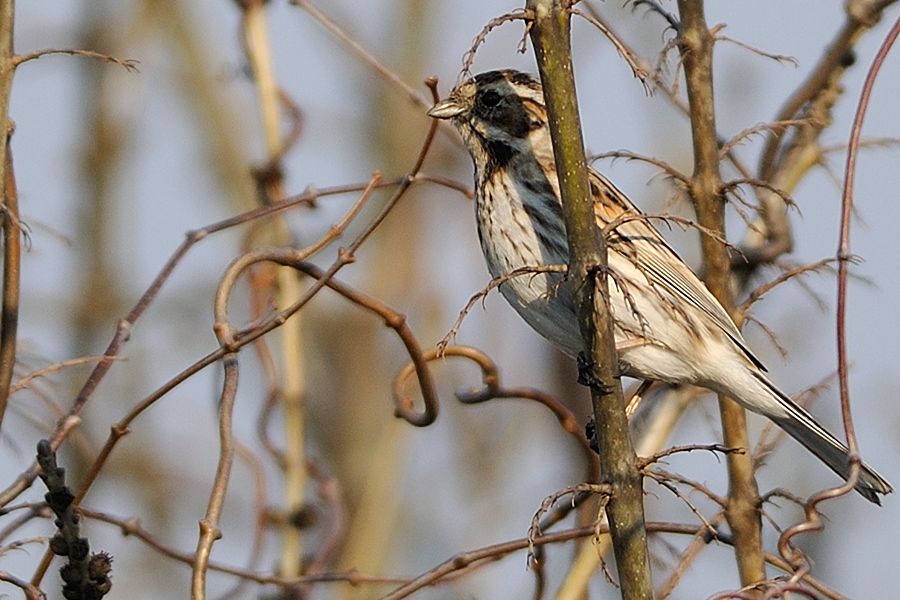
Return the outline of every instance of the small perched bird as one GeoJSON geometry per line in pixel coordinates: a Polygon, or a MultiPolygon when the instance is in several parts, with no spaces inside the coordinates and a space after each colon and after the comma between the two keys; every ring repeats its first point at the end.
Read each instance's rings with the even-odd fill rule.
{"type": "MultiPolygon", "coordinates": [[[[846,480],[849,473],[848,448],[765,377],[763,364],[754,356],[729,314],[638,209],[604,175],[588,170],[597,226],[601,228],[626,215],[637,218],[622,221],[608,234],[609,298],[621,374],[676,384],[695,384],[734,398],[745,407],[772,420],[846,480]]],[[[459,132],[474,162],[477,229],[490,274],[496,279],[520,270],[501,285],[501,293],[522,318],[564,353],[575,358],[583,349],[574,302],[562,272],[527,272],[529,267],[569,264],[569,253],[546,109],[540,82],[531,76],[511,69],[482,73],[456,87],[427,113],[434,118],[450,120],[459,132]]],[[[877,494],[891,493],[892,487],[869,466],[862,464],[855,490],[872,502],[880,504],[877,494]]]]}

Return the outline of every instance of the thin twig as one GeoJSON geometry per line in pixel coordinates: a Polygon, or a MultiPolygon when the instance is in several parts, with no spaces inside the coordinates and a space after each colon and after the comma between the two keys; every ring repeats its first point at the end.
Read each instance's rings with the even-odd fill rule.
{"type": "MultiPolygon", "coordinates": [[[[77,416],[118,357],[122,346],[129,339],[131,328],[152,303],[177,266],[193,246],[211,234],[301,205],[309,205],[320,197],[364,190],[368,184],[345,185],[307,191],[275,205],[257,208],[187,233],[184,241],[174,252],[130,312],[120,322],[101,360],[88,377],[66,415],[60,422],[50,438],[51,445],[55,450],[71,432],[74,421],[68,418],[77,416]]],[[[128,432],[127,425],[147,408],[182,382],[219,360],[225,355],[225,351],[220,348],[197,360],[143,400],[118,423],[123,428],[114,427],[105,447],[92,466],[92,470],[101,468],[106,455],[120,438],[128,432]]],[[[351,245],[356,248],[363,243],[396,203],[417,180],[415,172],[406,176],[379,184],[373,187],[396,187],[396,191],[385,207],[351,245]]],[[[39,469],[34,462],[29,468],[19,475],[13,483],[0,493],[0,508],[13,500],[33,483],[39,469]]],[[[283,314],[249,330],[241,340],[240,345],[251,342],[280,325],[280,318],[286,318],[283,314]]],[[[308,291],[307,296],[286,311],[291,314],[307,303],[311,296],[308,291]]],[[[336,271],[350,261],[345,253],[332,267],[336,271]]],[[[83,481],[82,493],[87,491],[97,473],[83,481]]]]}
{"type": "Polygon", "coordinates": [[[59,55],[75,56],[100,60],[118,65],[130,72],[137,72],[140,61],[133,59],[123,59],[110,55],[90,50],[78,49],[59,49],[51,48],[49,49],[43,49],[28,53],[15,56],[13,60],[14,67],[17,67],[24,63],[38,59],[46,56],[59,55]]]}
{"type": "MultiPolygon", "coordinates": [[[[422,359],[426,364],[440,358],[449,357],[465,358],[476,364],[481,371],[482,388],[455,394],[462,404],[476,404],[495,399],[513,399],[517,398],[535,401],[543,405],[553,413],[562,428],[576,440],[585,457],[586,467],[586,480],[593,483],[600,469],[596,453],[592,451],[577,420],[571,410],[556,398],[551,395],[534,388],[521,387],[507,388],[502,385],[498,367],[490,357],[478,349],[467,346],[438,346],[422,353],[422,359]]],[[[395,378],[392,386],[395,405],[399,408],[411,406],[413,401],[406,396],[404,391],[409,378],[420,367],[414,362],[410,362],[399,371],[395,378]]]]}
{"type": "Polygon", "coordinates": [[[204,600],[206,596],[206,579],[209,561],[213,543],[222,536],[219,524],[223,508],[234,455],[233,422],[233,412],[238,380],[238,369],[237,352],[231,352],[223,358],[224,378],[221,394],[219,400],[219,459],[206,513],[200,523],[200,535],[198,540],[192,572],[192,600],[204,600]]]}
{"type": "Polygon", "coordinates": [[[851,130],[847,156],[841,205],[841,217],[837,255],[838,268],[836,325],[839,395],[843,425],[847,440],[850,470],[846,481],[843,485],[822,491],[810,498],[804,507],[805,521],[793,526],[783,533],[778,542],[779,551],[784,559],[793,565],[798,573],[804,573],[809,569],[809,565],[800,552],[791,546],[792,539],[801,533],[820,530],[823,526],[817,507],[821,502],[845,495],[854,489],[860,473],[860,460],[857,441],[853,425],[849,393],[849,368],[846,344],[846,312],[849,265],[853,259],[850,249],[850,232],[856,160],[863,122],[874,85],[881,67],[900,33],[900,18],[898,18],[887,35],[873,60],[864,82],[851,130]]]}
{"type": "Polygon", "coordinates": [[[423,109],[431,108],[432,103],[403,80],[395,73],[381,62],[370,52],[366,49],[352,36],[341,29],[339,25],[332,20],[308,0],[290,0],[292,4],[307,12],[310,16],[366,65],[370,67],[375,73],[395,87],[401,90],[412,103],[423,109]]]}
{"type": "Polygon", "coordinates": [[[650,75],[648,70],[644,66],[640,64],[640,60],[630,49],[627,45],[623,43],[615,33],[607,27],[605,23],[590,14],[573,7],[569,9],[571,13],[581,17],[601,31],[606,38],[613,44],[619,54],[626,62],[631,69],[634,77],[640,80],[649,95],[652,91],[650,84],[650,75]]]}
{"type": "MultiPolygon", "coordinates": [[[[354,586],[364,583],[385,583],[398,584],[406,582],[409,578],[389,577],[366,575],[355,571],[327,573],[289,578],[277,575],[272,575],[210,561],[208,565],[208,570],[235,576],[244,580],[257,583],[290,587],[305,583],[344,582],[354,586]]],[[[85,517],[116,526],[123,536],[133,536],[157,552],[162,556],[190,566],[195,562],[194,552],[181,552],[164,544],[142,525],[137,517],[123,518],[101,512],[83,506],[79,509],[85,517]]]]}
{"type": "MultiPolygon", "coordinates": [[[[235,440],[235,455],[246,464],[253,474],[254,488],[254,511],[256,516],[253,539],[248,549],[249,563],[246,570],[252,570],[263,557],[263,549],[266,533],[268,503],[267,490],[267,484],[264,464],[253,450],[245,444],[235,440]]],[[[247,596],[243,592],[248,582],[248,579],[239,579],[231,590],[222,594],[218,600],[227,600],[231,598],[242,598],[247,596]]],[[[208,568],[213,568],[208,564],[208,568]]]]}
{"type": "MultiPolygon", "coordinates": [[[[475,57],[478,50],[493,30],[506,23],[521,20],[526,22],[526,28],[530,27],[529,22],[531,16],[528,9],[523,10],[519,9],[491,19],[487,22],[476,36],[463,58],[463,65],[460,73],[459,80],[471,76],[470,68],[474,62],[475,57]]],[[[524,37],[519,47],[520,52],[524,52],[524,45],[525,39],[524,37]]]]}

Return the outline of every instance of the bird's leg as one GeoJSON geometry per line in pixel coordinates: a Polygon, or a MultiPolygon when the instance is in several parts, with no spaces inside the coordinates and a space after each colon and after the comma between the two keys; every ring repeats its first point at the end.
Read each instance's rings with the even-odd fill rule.
{"type": "Polygon", "coordinates": [[[597,363],[584,352],[580,352],[577,357],[577,365],[578,371],[577,382],[582,385],[598,390],[603,394],[609,394],[613,390],[593,374],[597,363]]]}
{"type": "Polygon", "coordinates": [[[596,426],[593,415],[591,415],[588,421],[585,425],[585,436],[591,449],[594,453],[599,454],[599,446],[596,434],[596,426]]]}

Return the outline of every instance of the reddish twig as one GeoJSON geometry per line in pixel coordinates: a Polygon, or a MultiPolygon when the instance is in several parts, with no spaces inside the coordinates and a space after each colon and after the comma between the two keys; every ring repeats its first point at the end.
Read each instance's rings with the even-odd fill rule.
{"type": "MultiPolygon", "coordinates": [[[[445,356],[465,358],[475,363],[481,370],[483,388],[468,392],[457,392],[457,399],[464,404],[474,404],[501,398],[518,398],[536,401],[549,409],[557,419],[561,427],[576,440],[586,459],[588,480],[593,481],[599,469],[596,455],[591,449],[573,413],[558,400],[549,394],[536,389],[523,387],[509,388],[502,387],[498,367],[486,354],[475,348],[467,346],[448,346],[443,348],[437,347],[424,351],[422,358],[426,363],[445,356]]],[[[393,387],[394,402],[398,407],[410,405],[412,401],[407,398],[404,392],[405,382],[418,366],[409,362],[395,377],[393,387]]]]}
{"type": "Polygon", "coordinates": [[[820,530],[823,526],[817,507],[821,502],[847,494],[854,489],[860,472],[860,460],[857,441],[852,419],[849,392],[849,369],[846,345],[846,316],[848,269],[853,257],[850,251],[850,225],[853,206],[853,186],[856,168],[856,159],[862,127],[874,84],[880,69],[900,33],[900,18],[897,18],[873,60],[865,80],[851,130],[845,169],[844,185],[841,203],[841,217],[837,255],[838,265],[836,326],[839,394],[842,418],[848,446],[850,470],[847,480],[843,485],[822,491],[809,499],[805,507],[805,521],[793,526],[783,533],[778,542],[779,551],[784,559],[793,565],[800,574],[810,567],[791,546],[792,539],[803,532],[820,530]]]}
{"type": "MultiPolygon", "coordinates": [[[[187,233],[184,240],[172,254],[141,297],[124,318],[119,321],[114,335],[98,363],[88,376],[65,416],[61,418],[50,438],[51,447],[56,450],[72,429],[72,417],[77,417],[100,383],[104,379],[114,362],[120,360],[121,349],[129,337],[133,326],[143,315],[155,299],[178,265],[193,246],[210,235],[250,221],[268,216],[302,205],[311,206],[318,197],[342,194],[365,189],[366,184],[351,184],[315,190],[310,190],[274,205],[257,208],[187,233]]],[[[215,351],[191,365],[159,390],[160,395],[152,395],[139,405],[137,412],[132,412],[128,418],[122,420],[126,424],[150,404],[184,380],[213,363],[224,355],[215,351]]],[[[13,483],[0,493],[0,506],[5,506],[31,485],[37,476],[38,470],[37,464],[33,463],[13,483]]],[[[408,178],[381,183],[378,187],[401,185],[409,179],[408,178]]],[[[122,429],[121,436],[128,432],[122,429]]]]}
{"type": "MultiPolygon", "coordinates": [[[[301,584],[332,582],[345,582],[351,585],[358,585],[362,583],[390,583],[397,584],[407,582],[407,578],[373,576],[359,573],[355,571],[334,572],[290,578],[267,574],[210,561],[208,565],[209,570],[234,576],[251,582],[289,587],[301,584]]],[[[113,525],[119,528],[123,536],[133,536],[163,556],[186,565],[193,565],[195,560],[193,552],[181,552],[164,544],[143,527],[138,518],[122,518],[81,506],[80,511],[86,517],[113,525]]]]}
{"type": "MultiPolygon", "coordinates": [[[[327,192],[323,190],[307,192],[282,202],[258,208],[218,222],[205,228],[189,232],[185,240],[176,250],[131,311],[120,321],[115,334],[104,353],[104,357],[91,373],[67,413],[50,438],[51,447],[55,450],[67,436],[74,422],[67,418],[77,416],[109,370],[121,347],[128,338],[133,325],[144,313],[190,248],[208,235],[252,220],[271,215],[301,204],[309,204],[327,192]]],[[[363,244],[413,184],[434,138],[436,121],[432,121],[413,170],[394,182],[333,187],[326,190],[330,194],[363,191],[368,187],[393,186],[397,188],[384,207],[340,255],[329,269],[327,279],[353,260],[353,252],[363,244]]],[[[92,466],[79,494],[80,499],[92,484],[117,441],[128,432],[127,425],[157,400],[188,378],[224,357],[230,350],[220,347],[195,362],[138,404],[119,424],[115,425],[104,447],[92,466]]],[[[255,340],[276,328],[287,318],[305,305],[325,284],[319,281],[291,306],[257,326],[237,334],[235,344],[240,347],[255,340]]],[[[0,494],[0,506],[5,506],[33,483],[38,469],[35,463],[0,494]]],[[[436,97],[435,83],[430,80],[432,94],[436,97]]]]}
{"type": "MultiPolygon", "coordinates": [[[[192,600],[203,600],[206,596],[206,577],[213,543],[222,536],[219,525],[230,476],[234,453],[233,426],[233,412],[238,380],[238,364],[236,350],[223,357],[224,379],[219,401],[219,459],[206,513],[200,523],[200,532],[192,568],[192,600]]],[[[225,343],[224,339],[220,337],[220,342],[225,343]]]]}
{"type": "Polygon", "coordinates": [[[7,144],[4,193],[3,204],[4,208],[2,220],[3,234],[3,266],[2,317],[0,324],[0,432],[2,425],[11,392],[11,385],[16,359],[16,351],[19,308],[21,257],[21,230],[19,221],[18,198],[13,165],[12,150],[7,139],[0,142],[7,144]]]}

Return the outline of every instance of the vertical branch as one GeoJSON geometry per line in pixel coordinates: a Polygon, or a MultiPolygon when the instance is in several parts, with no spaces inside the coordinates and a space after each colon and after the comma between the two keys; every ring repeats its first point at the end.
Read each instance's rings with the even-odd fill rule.
{"type": "MultiPolygon", "coordinates": [[[[2,133],[0,140],[0,192],[0,200],[8,204],[11,193],[12,166],[9,154],[9,142],[12,132],[12,125],[8,115],[10,95],[15,66],[14,59],[13,33],[15,6],[14,0],[4,0],[0,5],[0,126],[2,133]]],[[[2,356],[0,356],[0,377],[0,431],[8,402],[8,392],[12,374],[12,362],[7,366],[8,361],[14,361],[16,320],[7,323],[6,295],[8,291],[8,271],[12,267],[10,235],[14,233],[16,237],[15,247],[18,248],[19,223],[7,204],[7,211],[4,220],[5,251],[4,262],[4,300],[2,330],[2,356]],[[11,350],[13,354],[11,359],[7,355],[11,350]]],[[[18,259],[15,263],[17,282],[18,278],[18,259]]]]}
{"type": "MultiPolygon", "coordinates": [[[[852,127],[845,168],[844,184],[842,198],[839,243],[837,255],[838,261],[837,321],[836,326],[838,361],[839,388],[842,416],[852,464],[859,465],[858,448],[850,408],[848,363],[846,345],[846,324],[845,320],[849,262],[853,259],[850,249],[850,228],[853,204],[853,189],[856,161],[862,127],[872,90],[879,71],[886,57],[900,33],[900,18],[898,18],[879,50],[866,77],[852,127]]],[[[850,477],[845,487],[849,490],[853,487],[855,477],[850,477]]]]}
{"type": "MultiPolygon", "coordinates": [[[[259,98],[268,163],[259,181],[264,192],[264,202],[272,203],[284,198],[283,184],[279,162],[284,150],[284,142],[280,130],[280,93],[277,85],[265,17],[265,2],[255,0],[244,2],[243,30],[247,54],[250,62],[259,98]]],[[[283,470],[284,474],[284,510],[290,515],[300,511],[304,500],[306,477],[304,450],[304,411],[305,379],[301,349],[302,340],[300,315],[296,315],[281,327],[282,376],[280,390],[282,403],[285,439],[283,470]]],[[[281,533],[282,548],[280,574],[285,577],[295,577],[301,574],[302,537],[300,529],[288,522],[281,533]]],[[[283,268],[276,271],[279,310],[291,306],[302,293],[295,274],[283,268]]],[[[273,235],[276,244],[288,243],[290,236],[283,220],[276,220],[273,235]]]]}
{"type": "Polygon", "coordinates": [[[561,194],[570,253],[569,276],[578,308],[579,323],[587,356],[584,376],[590,384],[601,466],[601,480],[611,485],[611,495],[606,507],[623,598],[652,599],[650,568],[644,519],[642,481],[629,433],[621,384],[618,378],[616,352],[608,300],[606,244],[596,223],[587,174],[587,167],[576,98],[570,46],[570,18],[566,2],[559,0],[527,0],[526,7],[531,13],[531,34],[544,91],[561,194]]]}
{"type": "Polygon", "coordinates": [[[860,459],[858,452],[858,445],[852,420],[849,385],[849,369],[846,344],[846,313],[849,266],[853,258],[850,252],[850,229],[853,210],[853,188],[856,171],[856,162],[863,123],[876,78],[884,61],[900,34],[900,18],[898,18],[880,47],[866,76],[852,125],[847,154],[841,200],[841,214],[837,255],[838,267],[836,326],[839,391],[842,419],[847,441],[850,469],[848,479],[843,485],[823,491],[810,498],[805,507],[806,520],[793,526],[782,533],[778,544],[781,555],[790,563],[795,561],[796,554],[790,544],[792,538],[801,533],[821,529],[823,525],[817,506],[820,502],[847,494],[853,489],[859,476],[860,459]]]}
{"type": "Polygon", "coordinates": [[[206,579],[213,543],[222,536],[219,526],[234,457],[233,420],[233,412],[238,380],[238,371],[237,352],[232,352],[225,356],[223,360],[225,371],[222,391],[219,402],[219,427],[220,445],[219,460],[206,514],[200,522],[200,532],[192,572],[192,600],[206,600],[206,579]]]}
{"type": "Polygon", "coordinates": [[[0,431],[8,402],[11,382],[15,365],[19,307],[21,252],[21,229],[19,216],[17,192],[13,167],[12,153],[8,138],[2,142],[6,147],[5,194],[2,217],[3,235],[3,272],[2,311],[0,321],[0,431]]]}
{"type": "Polygon", "coordinates": [[[275,79],[273,60],[269,43],[263,1],[248,1],[243,3],[244,7],[243,29],[245,44],[260,102],[260,108],[268,159],[276,159],[282,150],[279,113],[278,88],[275,79]]]}
{"type": "MultiPolygon", "coordinates": [[[[719,153],[715,124],[712,71],[713,38],[706,23],[702,0],[678,0],[683,28],[679,47],[683,60],[690,111],[694,156],[694,170],[689,189],[695,204],[699,225],[720,235],[724,235],[724,201],[719,170],[719,153]]],[[[742,585],[747,586],[765,579],[764,556],[762,549],[760,503],[757,485],[754,477],[751,453],[728,453],[729,492],[726,516],[735,539],[735,552],[742,585]]],[[[716,237],[703,235],[701,241],[708,288],[729,312],[733,312],[729,283],[730,275],[729,257],[725,247],[716,237]]],[[[729,398],[720,395],[719,400],[724,442],[729,447],[750,449],[745,410],[729,398]]]]}

